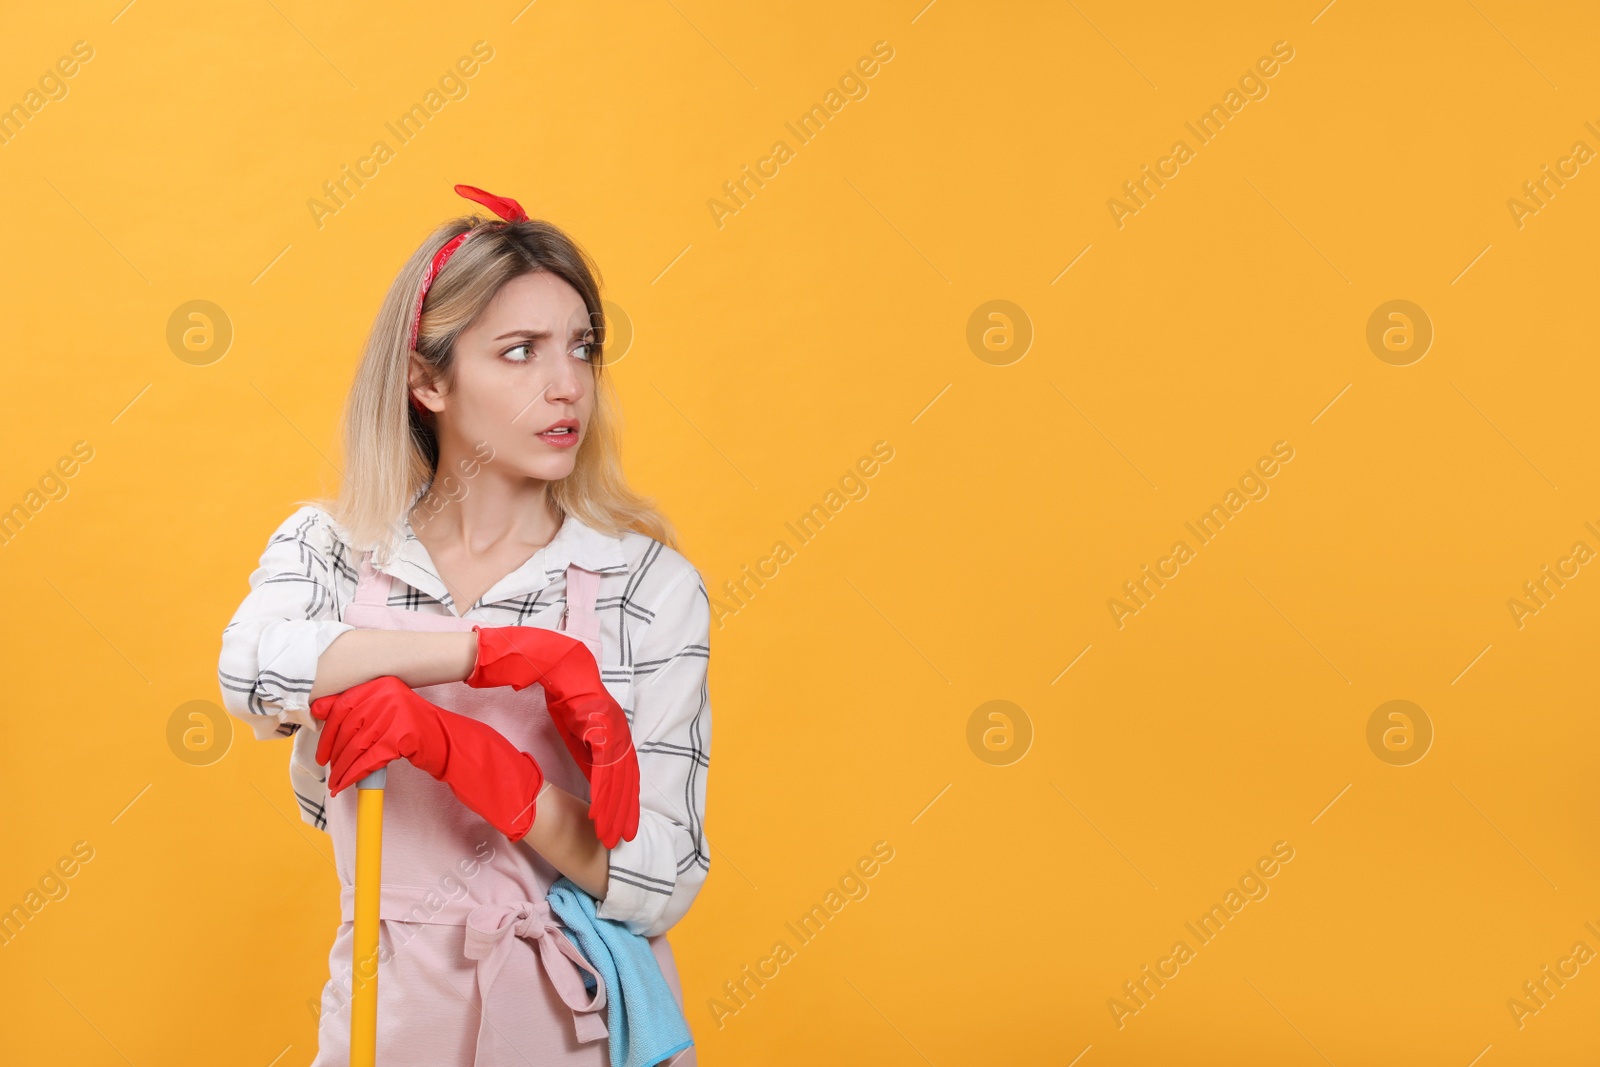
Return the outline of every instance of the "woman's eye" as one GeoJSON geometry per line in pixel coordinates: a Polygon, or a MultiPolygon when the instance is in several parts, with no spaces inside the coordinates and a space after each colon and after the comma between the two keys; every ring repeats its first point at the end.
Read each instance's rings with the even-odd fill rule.
{"type": "Polygon", "coordinates": [[[531,358],[531,346],[526,343],[522,343],[507,350],[503,355],[511,361],[518,363],[525,362],[531,358]],[[520,358],[513,357],[513,354],[520,351],[526,354],[520,358]]]}
{"type": "Polygon", "coordinates": [[[595,357],[595,343],[591,341],[587,341],[580,343],[573,351],[574,354],[583,353],[578,357],[587,362],[592,362],[595,357]]]}

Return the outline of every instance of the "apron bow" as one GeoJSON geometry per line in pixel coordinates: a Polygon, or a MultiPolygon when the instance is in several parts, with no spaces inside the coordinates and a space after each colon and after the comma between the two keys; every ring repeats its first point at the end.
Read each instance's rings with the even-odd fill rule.
{"type": "Polygon", "coordinates": [[[481,1001],[484,1007],[484,1025],[488,1025],[489,992],[517,937],[537,943],[543,966],[562,1001],[573,1010],[576,1039],[581,1043],[603,1038],[609,1033],[601,1011],[606,1005],[606,991],[602,977],[552,919],[546,902],[521,901],[478,905],[467,916],[463,955],[479,962],[477,971],[481,1001]],[[592,997],[587,991],[579,969],[594,977],[595,989],[592,997]]]}

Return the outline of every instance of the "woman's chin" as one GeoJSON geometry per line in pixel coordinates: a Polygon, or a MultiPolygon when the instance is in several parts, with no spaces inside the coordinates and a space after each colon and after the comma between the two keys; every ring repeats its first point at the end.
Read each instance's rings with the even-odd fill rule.
{"type": "Polygon", "coordinates": [[[567,454],[550,455],[547,448],[544,454],[536,454],[528,457],[521,466],[526,477],[548,481],[560,480],[570,475],[575,467],[575,456],[567,454]]]}

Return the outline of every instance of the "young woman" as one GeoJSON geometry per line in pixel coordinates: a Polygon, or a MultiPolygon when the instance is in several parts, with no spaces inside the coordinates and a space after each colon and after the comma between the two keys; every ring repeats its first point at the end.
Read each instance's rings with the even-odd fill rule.
{"type": "MultiPolygon", "coordinates": [[[[677,549],[670,524],[626,484],[618,459],[617,412],[604,371],[604,318],[594,269],[578,246],[554,225],[529,219],[515,202],[460,185],[456,191],[494,210],[501,220],[460,217],[435,230],[394,278],[370,336],[345,410],[343,483],[336,502],[304,502],[270,537],[245,599],[224,631],[219,673],[226,709],[250,724],[257,739],[292,735],[291,778],[303,820],[332,834],[342,910],[320,1011],[318,1067],[348,1063],[356,780],[386,763],[377,1055],[385,1063],[609,1065],[606,1039],[595,1039],[596,1010],[578,968],[589,968],[544,902],[551,884],[563,875],[596,899],[596,914],[644,935],[681,1009],[682,992],[666,932],[685,915],[710,870],[703,825],[710,748],[709,603],[702,577],[677,549]]],[[[695,1063],[692,1046],[669,1061],[676,1067],[695,1063]]]]}

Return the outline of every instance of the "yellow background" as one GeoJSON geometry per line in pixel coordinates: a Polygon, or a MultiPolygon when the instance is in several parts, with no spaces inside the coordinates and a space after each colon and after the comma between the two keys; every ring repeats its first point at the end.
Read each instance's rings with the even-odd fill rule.
{"type": "Polygon", "coordinates": [[[516,198],[585,243],[636,334],[617,371],[631,480],[663,504],[714,594],[756,562],[880,440],[894,457],[712,637],[711,879],[673,933],[702,1064],[1552,1064],[1592,1063],[1600,1032],[1600,963],[1591,961],[1520,1028],[1506,1003],[1600,928],[1593,644],[1600,589],[1592,562],[1519,629],[1506,603],[1581,540],[1600,550],[1600,481],[1593,470],[1595,163],[1519,227],[1506,203],[1600,124],[1591,9],[1490,0],[1405,4],[824,3],[201,4],[112,1],[9,9],[0,43],[0,104],[18,100],[80,39],[95,55],[1,152],[7,364],[0,507],[11,508],[81,439],[95,454],[0,552],[6,658],[0,906],[19,902],[78,840],[95,854],[0,954],[0,1026],[8,1063],[307,1064],[338,906],[328,838],[298,821],[287,780],[288,741],[256,742],[239,724],[219,761],[190,766],[168,746],[168,720],[188,700],[218,701],[218,642],[267,537],[299,500],[337,484],[339,408],[380,296],[400,263],[434,225],[467,209],[455,181],[516,198]],[[1122,629],[1106,606],[1281,439],[1295,458],[1122,629]],[[1281,40],[1295,52],[1229,126],[1120,229],[1106,206],[1281,40]],[[481,39],[494,57],[320,229],[306,204],[481,39]],[[881,840],[895,852],[824,930],[719,1027],[710,1004],[881,840]],[[1422,360],[1394,367],[1367,347],[1368,316],[1394,298],[1420,305],[1436,334],[1422,360]],[[1395,698],[1418,704],[1436,735],[1421,761],[1395,767],[1367,746],[1368,718],[1395,698]],[[195,298],[219,304],[235,333],[222,359],[196,367],[167,346],[168,317],[195,298]],[[1280,840],[1295,854],[1210,945],[1184,930],[1280,840]],[[785,130],[880,40],[894,55],[808,145],[785,130]],[[967,741],[974,712],[991,699],[1014,703],[1032,736],[1023,758],[997,767],[967,741]],[[969,318],[997,298],[1020,306],[1035,336],[993,365],[968,346],[969,318]],[[1107,1003],[1182,938],[1195,958],[1119,1028],[1107,1003]],[[707,203],[782,138],[794,157],[720,229],[707,203]]]}

